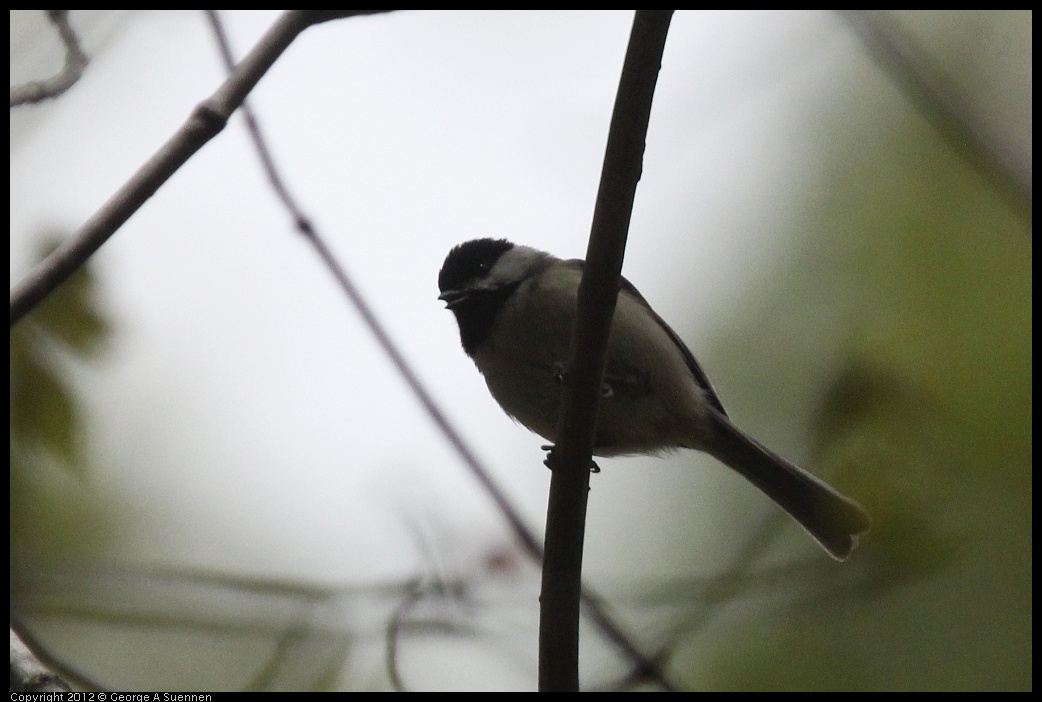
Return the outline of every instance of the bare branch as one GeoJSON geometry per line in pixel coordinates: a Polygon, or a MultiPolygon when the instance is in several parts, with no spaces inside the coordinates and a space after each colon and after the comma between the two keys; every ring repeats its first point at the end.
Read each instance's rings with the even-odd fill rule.
{"type": "Polygon", "coordinates": [[[199,104],[182,127],[72,236],[21,280],[11,292],[10,313],[12,326],[86,261],[104,243],[192,156],[223,129],[229,117],[242,103],[246,96],[298,35],[311,24],[354,14],[367,14],[373,11],[347,11],[337,12],[297,10],[284,13],[211,97],[199,104]]]}
{"type": "MultiPolygon", "coordinates": [[[[292,216],[297,229],[310,243],[365,323],[387,357],[426,412],[501,511],[524,548],[537,559],[543,558],[538,536],[525,522],[476,455],[465,442],[407,361],[361,292],[337,260],[324,239],[284,184],[278,172],[257,121],[248,107],[244,106],[249,132],[273,188],[292,216]]],[[[209,17],[213,25],[226,62],[231,66],[231,54],[216,15],[211,13],[209,17]]]]}
{"type": "Polygon", "coordinates": [[[581,569],[589,477],[596,423],[599,393],[636,188],[640,178],[651,106],[672,11],[636,11],[612,117],[584,271],[578,294],[576,321],[557,434],[559,440],[549,459],[553,471],[550,488],[541,596],[539,674],[540,691],[578,691],[579,604],[582,592],[581,569]]]}
{"type": "Polygon", "coordinates": [[[10,107],[40,102],[60,96],[75,84],[82,75],[90,60],[83,50],[77,36],[68,21],[68,10],[47,10],[49,19],[54,26],[65,49],[65,60],[63,68],[54,76],[48,80],[26,82],[10,90],[10,107]]]}

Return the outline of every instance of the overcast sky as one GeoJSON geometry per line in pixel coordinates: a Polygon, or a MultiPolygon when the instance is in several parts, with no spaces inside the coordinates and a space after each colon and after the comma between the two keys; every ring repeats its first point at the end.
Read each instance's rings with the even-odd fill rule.
{"type": "MultiPolygon", "coordinates": [[[[93,258],[116,332],[104,360],[77,375],[91,410],[91,486],[124,494],[126,516],[154,525],[124,536],[126,559],[334,582],[413,573],[427,567],[432,549],[450,570],[482,562],[490,550],[512,548],[504,523],[419,409],[273,195],[237,116],[93,258]]],[[[539,439],[501,414],[459,343],[454,319],[437,300],[437,271],[451,246],[474,237],[504,237],[567,257],[584,255],[607,129],[632,15],[619,12],[406,12],[326,23],[301,35],[249,97],[285,179],[444,409],[541,534],[548,481],[539,439]]],[[[699,354],[774,265],[799,243],[789,228],[820,168],[831,108],[859,92],[849,77],[868,63],[846,27],[826,12],[681,12],[673,18],[652,115],[624,273],[699,354]]],[[[214,41],[202,13],[133,13],[98,41],[83,80],[57,102],[23,109],[11,137],[11,283],[24,275],[34,236],[52,227],[68,232],[83,223],[223,80],[214,41]]],[[[742,484],[709,459],[687,452],[672,459],[612,459],[594,479],[586,560],[593,574],[666,573],[678,541],[708,553],[719,547],[717,535],[681,519],[673,532],[667,515],[728,509],[712,488],[742,484]]],[[[243,54],[275,20],[275,12],[224,12],[236,52],[243,54]]]]}

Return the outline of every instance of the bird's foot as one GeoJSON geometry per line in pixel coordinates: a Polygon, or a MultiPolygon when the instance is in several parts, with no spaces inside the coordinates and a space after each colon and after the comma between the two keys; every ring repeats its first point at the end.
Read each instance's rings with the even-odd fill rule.
{"type": "MultiPolygon", "coordinates": [[[[554,451],[555,447],[554,445],[544,445],[540,448],[547,452],[547,456],[543,463],[549,470],[554,470],[554,464],[556,460],[554,451]]],[[[590,464],[590,473],[598,473],[602,471],[597,464],[591,459],[590,464]]]]}

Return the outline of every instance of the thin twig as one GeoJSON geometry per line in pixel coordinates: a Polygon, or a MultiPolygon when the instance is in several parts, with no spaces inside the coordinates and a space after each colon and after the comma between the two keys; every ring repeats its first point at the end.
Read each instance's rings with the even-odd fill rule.
{"type": "MultiPolygon", "coordinates": [[[[302,208],[288,190],[278,172],[257,121],[247,104],[243,109],[250,135],[271,185],[292,216],[296,228],[314,248],[326,267],[357,311],[386,356],[437,427],[485,490],[491,497],[528,553],[541,560],[542,552],[539,537],[526,523],[501,489],[443,412],[393,340],[361,292],[346,272],[302,208]]],[[[230,67],[232,63],[231,53],[217,17],[212,11],[207,14],[215,30],[226,64],[230,67]]]]}
{"type": "Polygon", "coordinates": [[[415,579],[407,585],[408,591],[393,613],[389,622],[385,645],[385,664],[394,692],[408,692],[405,682],[401,675],[398,657],[400,633],[406,616],[419,600],[423,597],[425,588],[423,582],[419,579],[415,579]]]}
{"type": "Polygon", "coordinates": [[[636,11],[612,116],[586,260],[578,295],[575,328],[557,432],[559,439],[550,456],[551,477],[542,583],[539,643],[539,691],[577,691],[582,558],[588,490],[600,387],[636,188],[640,178],[651,106],[671,17],[672,10],[636,11]]]}
{"type": "Polygon", "coordinates": [[[316,23],[353,14],[369,14],[380,11],[299,11],[285,12],[211,97],[199,104],[182,127],[84,224],[48,257],[29,272],[11,291],[10,322],[12,327],[85,262],[95,252],[192,156],[223,129],[231,115],[284,51],[303,30],[316,23]]]}
{"type": "Polygon", "coordinates": [[[1032,175],[1030,162],[1025,160],[1020,152],[985,125],[960,95],[959,90],[943,71],[929,61],[925,53],[885,11],[843,10],[837,12],[855,32],[878,65],[891,76],[897,86],[942,135],[954,150],[964,155],[970,163],[995,184],[997,189],[1029,223],[1032,216],[1032,175]]]}
{"type": "Polygon", "coordinates": [[[89,62],[89,58],[83,50],[78,37],[68,21],[69,10],[47,10],[48,18],[56,30],[65,50],[65,60],[62,69],[51,78],[39,81],[30,81],[14,87],[10,91],[10,107],[41,102],[45,100],[57,98],[73,86],[80,78],[89,62]]]}

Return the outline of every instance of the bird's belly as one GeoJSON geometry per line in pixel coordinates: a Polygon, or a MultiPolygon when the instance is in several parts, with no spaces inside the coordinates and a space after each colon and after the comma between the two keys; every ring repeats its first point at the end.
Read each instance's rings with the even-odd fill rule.
{"type": "MultiPolygon", "coordinates": [[[[684,443],[684,428],[668,391],[644,385],[630,385],[613,378],[608,374],[605,383],[606,394],[599,399],[597,430],[595,435],[594,454],[600,456],[661,453],[677,448],[684,443]]],[[[552,443],[556,442],[557,425],[564,382],[560,375],[561,370],[523,362],[512,363],[510,372],[498,372],[490,364],[504,359],[498,354],[486,359],[477,358],[490,392],[506,413],[530,430],[552,443]]]]}

